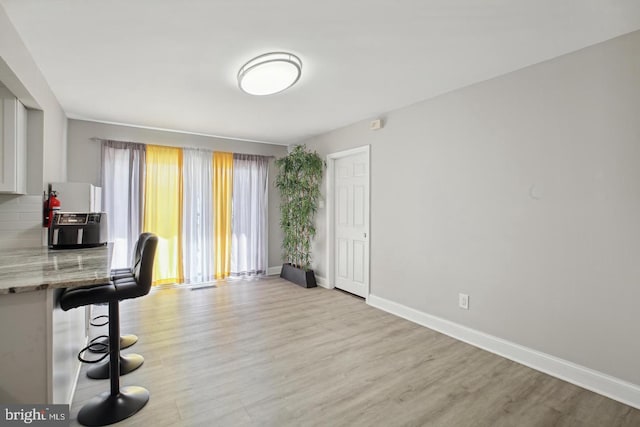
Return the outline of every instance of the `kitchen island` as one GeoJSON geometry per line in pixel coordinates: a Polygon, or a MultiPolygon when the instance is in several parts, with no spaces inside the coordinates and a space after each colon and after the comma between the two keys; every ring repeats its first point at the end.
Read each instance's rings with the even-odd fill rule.
{"type": "Polygon", "coordinates": [[[87,310],[81,308],[65,312],[60,309],[58,299],[65,288],[104,284],[109,282],[112,249],[112,245],[94,248],[63,250],[53,250],[42,247],[0,251],[0,403],[70,403],[80,366],[76,357],[78,352],[85,344],[87,337],[87,310]]]}

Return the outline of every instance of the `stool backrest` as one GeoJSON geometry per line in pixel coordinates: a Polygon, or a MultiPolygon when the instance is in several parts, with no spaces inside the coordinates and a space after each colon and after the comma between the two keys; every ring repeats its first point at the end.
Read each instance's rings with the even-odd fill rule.
{"type": "Polygon", "coordinates": [[[130,267],[132,271],[139,265],[141,259],[142,247],[145,240],[149,237],[153,235],[153,233],[145,232],[139,236],[134,249],[131,262],[130,267]]]}
{"type": "Polygon", "coordinates": [[[150,290],[152,282],[153,269],[156,251],[158,243],[158,237],[151,233],[144,233],[148,235],[141,244],[141,254],[140,261],[137,268],[134,269],[134,276],[138,289],[137,295],[146,295],[150,290]]]}

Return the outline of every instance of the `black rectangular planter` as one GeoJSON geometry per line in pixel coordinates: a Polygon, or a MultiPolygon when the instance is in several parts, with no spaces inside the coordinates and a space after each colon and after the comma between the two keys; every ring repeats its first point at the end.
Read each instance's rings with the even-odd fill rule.
{"type": "Polygon", "coordinates": [[[294,266],[289,263],[285,263],[282,267],[280,277],[299,285],[306,288],[311,288],[317,286],[313,270],[305,270],[294,266]]]}

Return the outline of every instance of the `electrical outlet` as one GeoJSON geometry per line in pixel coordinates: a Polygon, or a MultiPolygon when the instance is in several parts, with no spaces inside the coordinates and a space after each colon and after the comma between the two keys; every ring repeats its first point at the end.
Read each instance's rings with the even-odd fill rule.
{"type": "Polygon", "coordinates": [[[459,293],[459,307],[463,309],[468,310],[469,308],[469,295],[467,294],[459,293]]]}

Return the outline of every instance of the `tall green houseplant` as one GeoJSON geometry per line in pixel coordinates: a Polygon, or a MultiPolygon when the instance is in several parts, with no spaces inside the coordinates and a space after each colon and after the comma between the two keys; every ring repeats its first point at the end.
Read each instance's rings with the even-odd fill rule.
{"type": "Polygon", "coordinates": [[[284,234],[283,243],[283,254],[285,261],[298,268],[310,271],[311,265],[311,240],[316,234],[314,219],[320,197],[320,185],[326,164],[316,152],[311,152],[303,145],[298,145],[285,157],[277,159],[275,163],[278,169],[276,180],[276,187],[280,190],[281,200],[280,209],[281,217],[280,224],[284,234]]]}

